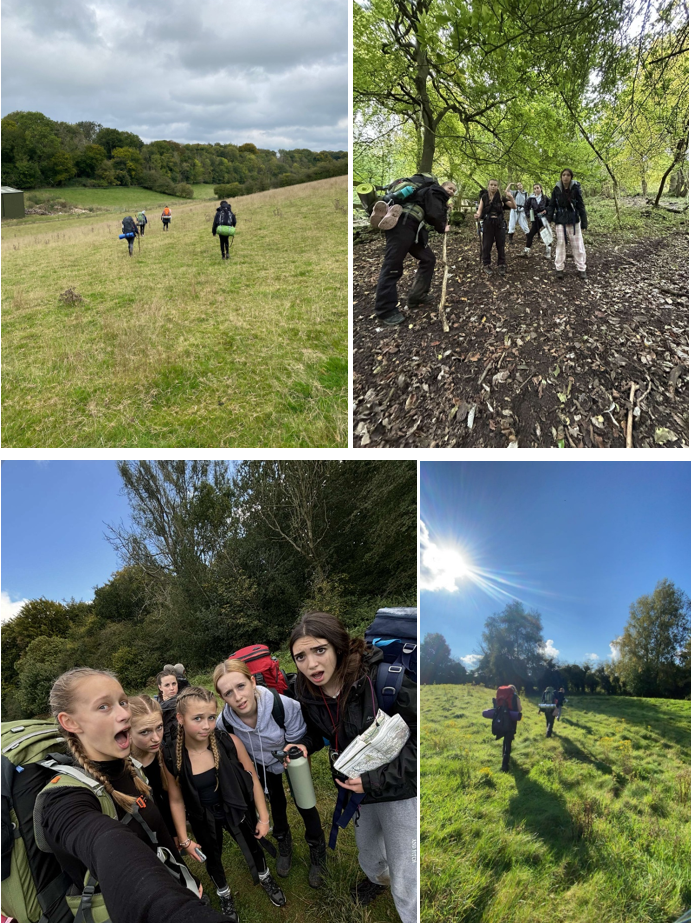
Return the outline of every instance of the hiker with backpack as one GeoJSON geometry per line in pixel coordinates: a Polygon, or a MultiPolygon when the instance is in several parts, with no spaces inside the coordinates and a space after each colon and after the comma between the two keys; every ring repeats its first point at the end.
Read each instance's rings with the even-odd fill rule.
{"type": "Polygon", "coordinates": [[[371,726],[379,709],[386,705],[387,714],[401,716],[410,729],[410,737],[395,759],[354,779],[345,780],[332,770],[339,793],[329,844],[335,849],[337,832],[358,809],[359,815],[355,828],[359,864],[366,876],[351,891],[354,902],[368,905],[390,884],[395,906],[403,923],[417,923],[417,873],[414,844],[417,840],[417,686],[406,670],[400,669],[390,674],[400,686],[394,701],[381,702],[378,678],[385,657],[379,646],[367,644],[363,638],[351,638],[339,619],[328,613],[308,612],[292,631],[289,643],[291,654],[298,670],[296,690],[312,739],[307,749],[314,753],[328,740],[331,763],[359,735],[371,726]]]}
{"type": "Polygon", "coordinates": [[[509,765],[512,743],[516,733],[518,721],[522,720],[522,706],[515,685],[499,686],[496,695],[493,699],[493,707],[482,712],[484,718],[492,719],[492,732],[497,740],[503,738],[501,772],[509,772],[509,765]]]}
{"type": "Polygon", "coordinates": [[[230,238],[234,236],[237,222],[236,217],[232,210],[231,206],[226,200],[222,200],[215,214],[212,230],[214,236],[218,235],[220,242],[222,259],[229,259],[229,244],[230,238]]]}
{"type": "MultiPolygon", "coordinates": [[[[287,816],[287,803],[283,782],[286,763],[276,758],[272,751],[289,750],[296,745],[306,758],[308,754],[304,741],[307,731],[300,705],[296,700],[280,693],[272,686],[258,686],[247,663],[240,660],[228,659],[216,667],[213,676],[214,688],[226,705],[215,723],[218,729],[236,735],[242,742],[250,755],[271,808],[273,823],[272,835],[278,841],[277,875],[287,877],[291,866],[292,838],[287,816]]],[[[310,857],[308,880],[311,887],[321,887],[326,867],[326,845],[317,807],[301,808],[296,799],[296,807],[303,821],[310,857]]]]}
{"type": "Polygon", "coordinates": [[[129,256],[133,256],[133,243],[135,238],[139,233],[138,227],[131,215],[122,219],[122,232],[119,239],[128,239],[129,256]]]}
{"type": "Polygon", "coordinates": [[[554,188],[550,198],[547,213],[548,220],[556,224],[556,234],[557,242],[555,258],[555,268],[557,277],[563,277],[566,257],[566,240],[567,236],[571,246],[574,260],[579,277],[583,280],[587,280],[586,269],[586,253],[582,235],[582,231],[587,229],[587,217],[580,184],[573,180],[573,172],[568,168],[562,171],[560,179],[554,188]]]}
{"type": "Polygon", "coordinates": [[[165,205],[161,214],[161,219],[163,226],[163,231],[168,231],[170,223],[172,219],[172,214],[171,210],[169,206],[165,205]]]}
{"type": "Polygon", "coordinates": [[[555,720],[560,720],[562,707],[564,703],[566,695],[563,687],[560,687],[559,691],[555,693],[554,698],[556,705],[555,716],[555,720]]]}
{"type": "Polygon", "coordinates": [[[156,678],[156,682],[159,692],[156,698],[159,703],[175,698],[178,693],[178,676],[175,667],[166,665],[162,671],[157,674],[156,678]]]}
{"type": "Polygon", "coordinates": [[[547,216],[547,210],[550,200],[544,195],[541,184],[535,183],[533,189],[533,195],[528,198],[526,208],[530,216],[531,224],[530,229],[527,234],[523,256],[529,257],[533,240],[536,234],[540,234],[546,248],[545,258],[551,259],[551,245],[553,237],[547,216]]]}
{"type": "Polygon", "coordinates": [[[239,846],[255,883],[259,883],[274,906],[280,907],[286,904],[285,896],[270,874],[262,849],[275,856],[275,848],[266,840],[270,823],[264,793],[253,765],[243,744],[237,736],[216,728],[218,707],[215,695],[202,687],[190,685],[177,698],[177,735],[175,741],[166,742],[164,755],[167,768],[180,787],[194,840],[187,836],[184,824],[176,822],[180,849],[198,861],[203,861],[217,891],[223,912],[235,923],[238,917],[223,865],[223,832],[228,831],[239,846]]]}
{"type": "Polygon", "coordinates": [[[18,919],[58,923],[109,918],[113,923],[222,923],[228,918],[202,903],[198,886],[180,859],[177,850],[139,770],[131,760],[130,713],[128,699],[114,673],[78,667],[58,677],[51,690],[49,700],[53,721],[3,722],[3,867],[2,912],[18,919]],[[11,849],[11,872],[4,864],[11,849]]]}
{"type": "Polygon", "coordinates": [[[510,192],[516,204],[516,208],[510,211],[507,246],[511,246],[517,222],[527,236],[529,229],[526,213],[528,196],[524,190],[523,183],[516,183],[517,188],[515,192],[511,189],[511,183],[506,192],[510,192]]]}
{"type": "Polygon", "coordinates": [[[397,281],[402,277],[405,257],[409,254],[418,262],[418,268],[407,301],[408,308],[414,309],[428,303],[436,260],[435,256],[428,243],[429,236],[426,224],[431,225],[440,235],[449,231],[448,216],[450,200],[456,191],[456,186],[451,181],[440,185],[436,177],[430,174],[415,174],[411,179],[396,181],[405,184],[405,188],[410,189],[400,203],[374,203],[373,217],[377,206],[384,206],[384,212],[377,226],[386,233],[386,250],[377,285],[375,300],[375,312],[379,320],[388,326],[395,326],[403,322],[404,316],[398,309],[397,281]]]}
{"type": "Polygon", "coordinates": [[[163,715],[159,703],[146,694],[129,698],[131,717],[131,754],[140,764],[151,790],[155,802],[173,839],[177,841],[177,834],[171,811],[171,800],[177,797],[181,805],[182,801],[177,785],[165,766],[162,747],[164,735],[163,715]]]}
{"type": "Polygon", "coordinates": [[[555,691],[553,687],[549,686],[544,690],[539,706],[539,710],[544,714],[546,721],[546,737],[551,737],[553,732],[553,727],[555,719],[557,704],[555,700],[555,691]]]}
{"type": "Polygon", "coordinates": [[[487,275],[491,275],[491,257],[492,245],[496,244],[498,259],[498,272],[503,275],[506,271],[505,240],[505,227],[504,210],[512,210],[517,207],[508,185],[503,196],[499,192],[499,182],[495,179],[490,179],[487,190],[482,190],[479,204],[475,217],[476,221],[482,221],[482,257],[483,269],[487,275]]]}
{"type": "Polygon", "coordinates": [[[144,209],[137,214],[137,223],[139,227],[140,234],[143,238],[145,230],[145,227],[148,222],[144,209]]]}

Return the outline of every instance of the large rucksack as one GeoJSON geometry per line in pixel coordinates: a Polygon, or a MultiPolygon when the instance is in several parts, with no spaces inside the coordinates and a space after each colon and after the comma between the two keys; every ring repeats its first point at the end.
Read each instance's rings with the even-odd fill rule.
{"type": "MultiPolygon", "coordinates": [[[[70,923],[73,919],[108,923],[108,915],[102,895],[94,891],[98,884],[87,869],[82,893],[76,889],[51,852],[43,834],[42,813],[46,795],[57,788],[87,789],[95,795],[105,815],[117,820],[115,804],[101,783],[90,776],[67,755],[65,741],[53,721],[33,720],[20,723],[2,722],[2,912],[21,923],[70,923]]],[[[197,886],[186,867],[177,862],[167,849],[158,846],[157,855],[176,878],[183,880],[188,888],[197,894],[197,886]]],[[[122,823],[140,819],[136,804],[132,815],[125,815],[122,823]]],[[[155,845],[155,835],[141,819],[142,825],[155,845]]]]}
{"type": "Polygon", "coordinates": [[[146,217],[144,213],[145,212],[139,212],[137,215],[137,221],[140,225],[144,225],[146,222],[146,217]]]}
{"type": "Polygon", "coordinates": [[[218,222],[216,230],[218,234],[225,236],[233,236],[235,232],[234,229],[236,225],[236,218],[230,206],[219,207],[218,214],[218,222]]]}
{"type": "Polygon", "coordinates": [[[245,663],[254,677],[258,685],[262,685],[275,689],[279,694],[290,695],[288,678],[280,666],[278,658],[271,655],[268,646],[260,644],[254,644],[239,650],[229,655],[227,659],[239,660],[245,663]]]}
{"type": "Polygon", "coordinates": [[[129,233],[134,234],[136,231],[136,227],[134,219],[130,216],[128,216],[123,219],[122,225],[124,235],[129,233]]]}
{"type": "Polygon", "coordinates": [[[495,714],[492,720],[492,732],[497,740],[503,737],[510,733],[513,727],[513,722],[510,715],[510,711],[518,711],[518,706],[517,697],[513,690],[510,686],[500,686],[497,690],[496,696],[493,700],[495,714]]]}
{"type": "Polygon", "coordinates": [[[379,666],[376,683],[377,700],[382,710],[388,713],[395,703],[403,682],[403,678],[406,672],[413,681],[417,683],[417,607],[412,607],[379,608],[374,620],[365,632],[365,640],[382,651],[384,659],[379,666]]]}

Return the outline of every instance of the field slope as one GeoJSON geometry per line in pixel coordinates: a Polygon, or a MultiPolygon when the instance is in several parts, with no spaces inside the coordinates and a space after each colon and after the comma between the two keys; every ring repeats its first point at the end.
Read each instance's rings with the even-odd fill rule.
{"type": "Polygon", "coordinates": [[[3,281],[3,446],[8,447],[204,447],[335,446],[347,444],[347,177],[342,177],[243,197],[235,202],[239,226],[229,261],[221,261],[218,241],[211,234],[213,202],[175,202],[171,232],[163,234],[157,210],[150,213],[151,225],[132,259],[118,237],[123,211],[3,223],[2,251],[3,281]],[[60,294],[73,288],[83,299],[71,305],[60,302],[60,294]]]}
{"type": "Polygon", "coordinates": [[[545,719],[537,713],[536,700],[523,699],[524,717],[513,745],[511,773],[501,774],[501,741],[495,742],[481,710],[491,706],[492,690],[469,686],[428,686],[422,688],[421,841],[422,923],[555,923],[672,923],[691,902],[691,701],[585,696],[570,696],[553,738],[545,739],[545,719]]]}

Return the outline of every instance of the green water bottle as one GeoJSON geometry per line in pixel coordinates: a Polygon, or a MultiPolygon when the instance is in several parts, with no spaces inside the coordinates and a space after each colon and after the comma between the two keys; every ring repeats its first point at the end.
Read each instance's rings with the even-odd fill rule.
{"type": "Polygon", "coordinates": [[[294,799],[298,807],[306,810],[316,806],[316,800],[309,762],[302,754],[301,750],[296,746],[287,751],[274,751],[274,756],[283,761],[287,755],[291,760],[286,767],[289,785],[294,799]]]}

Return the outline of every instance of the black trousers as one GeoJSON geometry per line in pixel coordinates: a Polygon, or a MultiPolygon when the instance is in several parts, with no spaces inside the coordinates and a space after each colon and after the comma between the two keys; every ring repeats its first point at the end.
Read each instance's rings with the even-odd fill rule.
{"type": "Polygon", "coordinates": [[[162,220],[163,226],[164,231],[167,231],[169,229],[170,219],[163,218],[162,220]]]}
{"type": "Polygon", "coordinates": [[[139,232],[141,236],[144,236],[145,226],[145,224],[139,224],[139,232]]]}
{"type": "Polygon", "coordinates": [[[536,218],[533,222],[527,235],[526,236],[526,241],[525,245],[529,250],[531,248],[532,242],[536,235],[540,235],[539,234],[544,226],[541,219],[536,218]]]}
{"type": "Polygon", "coordinates": [[[546,737],[551,737],[555,718],[555,709],[549,709],[545,710],[546,726],[546,737]]]}
{"type": "Polygon", "coordinates": [[[498,256],[498,265],[506,265],[505,248],[505,231],[503,218],[490,217],[486,217],[483,222],[483,242],[482,257],[483,265],[487,266],[491,265],[491,254],[492,246],[496,241],[496,245],[498,256]]]}
{"type": "MultiPolygon", "coordinates": [[[[277,837],[286,833],[289,828],[287,816],[287,802],[283,782],[284,773],[278,774],[266,772],[266,783],[273,821],[273,835],[277,837]]],[[[316,843],[321,837],[322,833],[321,820],[317,808],[303,809],[296,804],[297,809],[302,817],[305,827],[305,838],[308,843],[316,843]]],[[[259,768],[259,774],[263,776],[263,769],[259,768]]]]}
{"type": "MultiPolygon", "coordinates": [[[[227,880],[222,861],[222,850],[224,831],[228,829],[224,820],[216,818],[216,834],[217,850],[212,854],[208,854],[206,860],[206,869],[218,891],[223,890],[227,885],[227,880]]],[[[245,817],[240,826],[244,833],[258,871],[261,874],[266,870],[267,866],[263,850],[254,836],[254,828],[245,817]]]]}
{"type": "Polygon", "coordinates": [[[512,743],[513,739],[513,735],[507,735],[503,738],[502,763],[502,769],[508,770],[512,743]]]}
{"type": "Polygon", "coordinates": [[[419,263],[413,286],[409,294],[409,300],[411,304],[421,300],[428,293],[431,286],[436,261],[436,257],[428,245],[428,235],[425,228],[421,228],[418,235],[419,222],[415,221],[400,220],[395,227],[386,232],[386,250],[377,286],[375,301],[375,311],[378,317],[383,318],[395,313],[398,300],[397,283],[402,276],[404,259],[408,253],[415,258],[419,263]]]}
{"type": "Polygon", "coordinates": [[[231,237],[219,234],[221,253],[223,257],[224,254],[229,255],[229,241],[231,237]]]}

